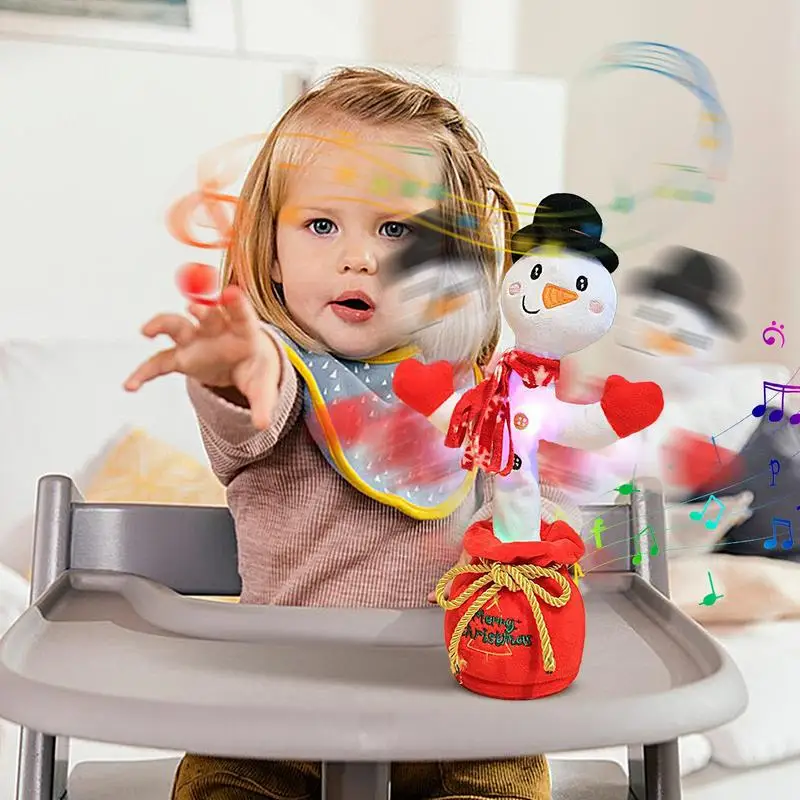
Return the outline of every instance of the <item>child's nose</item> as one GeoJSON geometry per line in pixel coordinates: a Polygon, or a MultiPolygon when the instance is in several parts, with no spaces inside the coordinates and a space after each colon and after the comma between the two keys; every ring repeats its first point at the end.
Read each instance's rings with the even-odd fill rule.
{"type": "Polygon", "coordinates": [[[375,274],[377,270],[377,260],[371,252],[366,251],[364,252],[345,254],[340,263],[340,271],[343,273],[351,272],[367,274],[375,274]]]}

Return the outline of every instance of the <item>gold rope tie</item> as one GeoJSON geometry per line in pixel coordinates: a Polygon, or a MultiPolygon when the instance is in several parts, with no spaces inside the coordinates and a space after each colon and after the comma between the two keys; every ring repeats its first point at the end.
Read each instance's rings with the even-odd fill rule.
{"type": "Polygon", "coordinates": [[[477,592],[477,596],[458,622],[452,634],[448,649],[451,671],[456,677],[466,663],[458,656],[459,642],[465,630],[477,612],[482,608],[504,588],[512,592],[522,591],[528,600],[535,620],[540,640],[545,672],[553,673],[557,667],[548,628],[543,616],[539,600],[555,608],[563,607],[571,598],[571,586],[557,568],[547,568],[534,565],[512,565],[495,562],[490,564],[458,565],[449,570],[438,582],[435,591],[437,603],[446,610],[453,610],[463,605],[469,596],[477,592]],[[473,573],[480,576],[471,582],[457,598],[447,600],[444,595],[447,584],[459,574],[473,573]],[[562,589],[560,597],[553,595],[535,582],[538,578],[549,577],[556,581],[562,589]]]}

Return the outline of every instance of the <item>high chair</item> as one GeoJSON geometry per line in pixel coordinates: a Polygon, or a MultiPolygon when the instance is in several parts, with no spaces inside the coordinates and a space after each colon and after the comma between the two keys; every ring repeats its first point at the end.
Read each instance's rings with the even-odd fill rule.
{"type": "Polygon", "coordinates": [[[225,508],[84,503],[70,477],[52,475],[41,478],[37,495],[31,605],[0,641],[0,715],[22,725],[17,797],[21,800],[167,799],[177,760],[79,764],[68,777],[68,758],[60,747],[70,738],[233,757],[322,761],[325,800],[382,800],[388,797],[391,761],[483,759],[629,745],[629,774],[610,761],[551,761],[555,799],[680,800],[677,737],[719,726],[742,713],[747,701],[743,680],[729,657],[703,629],[668,602],[662,501],[656,486],[646,483],[623,504],[584,507],[586,523],[602,513],[606,529],[599,542],[590,534],[580,582],[587,608],[587,639],[583,666],[575,683],[560,695],[529,701],[501,701],[474,695],[458,686],[449,672],[440,609],[391,610],[247,606],[203,600],[196,595],[236,597],[240,590],[233,523],[225,508]],[[649,527],[654,531],[657,548],[642,540],[641,548],[633,535],[649,527]]]}

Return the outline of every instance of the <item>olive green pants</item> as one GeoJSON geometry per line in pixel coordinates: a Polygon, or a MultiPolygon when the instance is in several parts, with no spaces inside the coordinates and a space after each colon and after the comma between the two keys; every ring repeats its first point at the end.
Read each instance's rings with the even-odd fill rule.
{"type": "MultiPolygon", "coordinates": [[[[391,774],[393,800],[519,800],[551,800],[549,769],[544,755],[494,761],[401,763],[393,764],[391,774]]],[[[171,800],[319,800],[321,795],[320,764],[307,762],[240,760],[187,755],[181,762],[176,773],[171,800]]]]}

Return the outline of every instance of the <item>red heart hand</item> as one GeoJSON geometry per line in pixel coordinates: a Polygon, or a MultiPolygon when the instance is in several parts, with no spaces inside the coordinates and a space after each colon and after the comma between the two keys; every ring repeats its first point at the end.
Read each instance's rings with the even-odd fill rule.
{"type": "Polygon", "coordinates": [[[618,375],[612,375],[606,381],[600,403],[607,420],[617,435],[622,438],[645,429],[656,421],[663,410],[664,402],[662,390],[655,382],[630,382],[618,375]]]}
{"type": "Polygon", "coordinates": [[[454,393],[454,378],[452,365],[446,361],[440,361],[426,366],[414,358],[402,362],[396,367],[393,378],[393,391],[401,401],[427,418],[454,393]]]}
{"type": "Polygon", "coordinates": [[[713,480],[715,486],[729,485],[741,479],[743,472],[743,463],[736,452],[717,445],[709,439],[682,429],[676,429],[670,433],[670,442],[663,447],[662,459],[666,465],[665,471],[667,480],[673,484],[694,492],[710,486],[713,480]]]}

